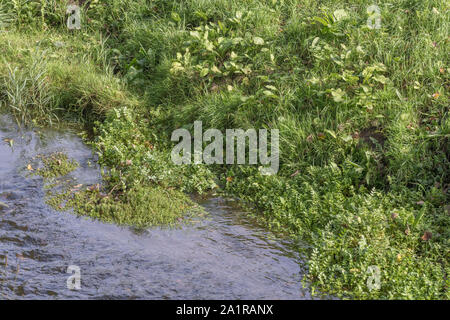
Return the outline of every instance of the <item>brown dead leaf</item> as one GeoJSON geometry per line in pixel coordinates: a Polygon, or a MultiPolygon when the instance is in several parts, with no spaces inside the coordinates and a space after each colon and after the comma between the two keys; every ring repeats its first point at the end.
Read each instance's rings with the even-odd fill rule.
{"type": "Polygon", "coordinates": [[[90,191],[96,191],[94,190],[98,191],[100,188],[99,184],[95,184],[97,185],[94,185],[87,187],[87,190],[90,191]]]}
{"type": "Polygon", "coordinates": [[[77,193],[81,190],[79,190],[83,185],[84,184],[79,184],[75,186],[69,191],[71,192],[75,192],[77,193]]]}
{"type": "Polygon", "coordinates": [[[25,260],[25,257],[21,254],[17,253],[16,256],[17,258],[21,260],[25,260]]]}
{"type": "Polygon", "coordinates": [[[149,141],[145,141],[144,143],[146,147],[152,150],[154,149],[154,147],[149,141]]]}
{"type": "Polygon", "coordinates": [[[420,238],[424,241],[427,241],[431,239],[432,237],[432,233],[428,231],[425,231],[422,237],[420,238]]]}
{"type": "Polygon", "coordinates": [[[289,176],[293,177],[299,174],[299,170],[297,170],[292,174],[289,176]]]}
{"type": "Polygon", "coordinates": [[[6,139],[2,139],[11,146],[9,147],[13,147],[14,141],[13,139],[5,138],[6,139]]]}

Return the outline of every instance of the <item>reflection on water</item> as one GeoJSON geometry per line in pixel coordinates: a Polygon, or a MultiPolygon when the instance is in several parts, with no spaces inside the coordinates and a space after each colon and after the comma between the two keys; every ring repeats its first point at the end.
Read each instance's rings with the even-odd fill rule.
{"type": "Polygon", "coordinates": [[[47,298],[51,299],[84,298],[169,299],[310,299],[309,293],[301,285],[301,269],[300,258],[289,242],[275,238],[268,232],[254,225],[228,201],[218,197],[201,202],[210,214],[209,218],[178,229],[154,228],[138,233],[129,228],[116,226],[78,217],[67,212],[55,212],[44,203],[44,192],[42,180],[37,177],[27,177],[26,165],[38,154],[63,151],[80,163],[80,167],[70,175],[80,183],[92,184],[100,179],[99,168],[87,165],[94,160],[91,152],[75,134],[47,131],[43,134],[35,131],[19,131],[9,118],[2,116],[0,120],[0,202],[7,205],[0,205],[0,298],[47,298]],[[66,288],[66,281],[69,276],[66,272],[69,265],[78,265],[81,269],[81,291],[72,291],[66,288]],[[5,137],[14,141],[12,147],[4,141],[5,137]]]}

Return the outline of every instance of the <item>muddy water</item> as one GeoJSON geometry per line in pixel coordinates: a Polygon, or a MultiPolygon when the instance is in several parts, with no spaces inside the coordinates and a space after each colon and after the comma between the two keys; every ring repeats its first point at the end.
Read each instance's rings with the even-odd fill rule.
{"type": "Polygon", "coordinates": [[[8,117],[0,116],[0,202],[8,206],[0,205],[0,299],[58,299],[81,298],[132,299],[310,299],[309,293],[301,285],[301,261],[291,242],[274,237],[271,233],[254,225],[228,200],[217,198],[206,200],[201,203],[210,214],[208,218],[179,229],[151,228],[143,232],[136,232],[132,228],[122,227],[78,217],[68,212],[57,212],[45,205],[43,184],[40,178],[27,176],[27,165],[35,155],[61,151],[65,152],[80,163],[80,167],[70,175],[84,185],[100,181],[99,168],[88,164],[95,161],[91,152],[75,134],[65,132],[47,131],[43,133],[35,131],[20,131],[8,117]],[[66,283],[68,276],[67,269],[69,265],[77,265],[81,271],[81,290],[69,290],[66,283]],[[3,140],[14,139],[13,147],[3,140]]]}

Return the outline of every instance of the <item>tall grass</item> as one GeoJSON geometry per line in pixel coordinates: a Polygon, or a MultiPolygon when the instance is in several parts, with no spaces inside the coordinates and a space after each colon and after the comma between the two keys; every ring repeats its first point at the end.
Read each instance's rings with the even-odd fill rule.
{"type": "Polygon", "coordinates": [[[15,32],[8,32],[0,35],[0,51],[2,55],[2,63],[0,63],[0,83],[1,93],[0,106],[4,109],[10,110],[21,123],[34,123],[42,125],[56,125],[60,120],[90,126],[96,121],[103,119],[108,111],[120,106],[134,107],[136,100],[130,92],[124,90],[124,85],[114,74],[107,57],[109,49],[105,48],[105,38],[100,35],[93,36],[89,45],[93,48],[86,53],[83,49],[85,42],[79,39],[74,40],[70,34],[63,34],[53,37],[47,33],[28,31],[26,38],[15,32]],[[72,54],[75,49],[77,54],[72,54]]]}
{"type": "Polygon", "coordinates": [[[10,110],[15,117],[18,123],[27,123],[32,119],[38,119],[52,125],[59,120],[57,116],[54,101],[54,97],[50,89],[47,74],[47,67],[44,56],[45,56],[45,51],[41,55],[35,56],[34,55],[29,65],[24,69],[14,68],[8,65],[8,73],[3,82],[2,93],[5,97],[2,102],[5,107],[10,110]]]}
{"type": "Polygon", "coordinates": [[[9,25],[12,19],[10,13],[9,13],[4,5],[5,4],[0,3],[0,32],[6,27],[9,25]]]}

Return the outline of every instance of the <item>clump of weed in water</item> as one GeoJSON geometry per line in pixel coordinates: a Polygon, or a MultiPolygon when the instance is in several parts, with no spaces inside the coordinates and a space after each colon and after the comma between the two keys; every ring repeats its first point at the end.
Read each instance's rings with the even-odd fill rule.
{"type": "Polygon", "coordinates": [[[79,166],[78,162],[61,152],[57,152],[50,155],[37,157],[42,161],[42,167],[34,170],[30,164],[28,170],[33,170],[32,174],[43,177],[46,183],[46,203],[56,210],[71,210],[79,216],[88,216],[106,222],[143,228],[158,225],[173,225],[194,216],[205,214],[203,210],[180,191],[166,189],[156,185],[135,185],[125,191],[120,189],[108,188],[99,184],[89,185],[78,184],[74,185],[71,180],[62,180],[57,178],[63,177],[73,171],[79,166]]]}
{"type": "Polygon", "coordinates": [[[40,176],[46,179],[59,177],[64,176],[73,171],[80,165],[75,159],[69,159],[67,155],[61,152],[57,152],[47,156],[42,156],[44,155],[37,156],[42,160],[43,166],[42,168],[38,168],[35,172],[35,174],[40,176]]]}
{"type": "Polygon", "coordinates": [[[139,228],[145,228],[150,226],[163,225],[174,225],[184,221],[188,221],[193,217],[201,215],[205,213],[201,208],[188,198],[181,192],[173,190],[168,190],[160,187],[140,186],[134,187],[125,193],[121,192],[115,193],[105,193],[99,184],[85,187],[81,185],[76,186],[63,192],[59,191],[55,192],[51,191],[47,193],[48,198],[47,203],[56,210],[68,210],[72,209],[74,213],[80,216],[88,216],[106,222],[133,226],[139,228]]]}

